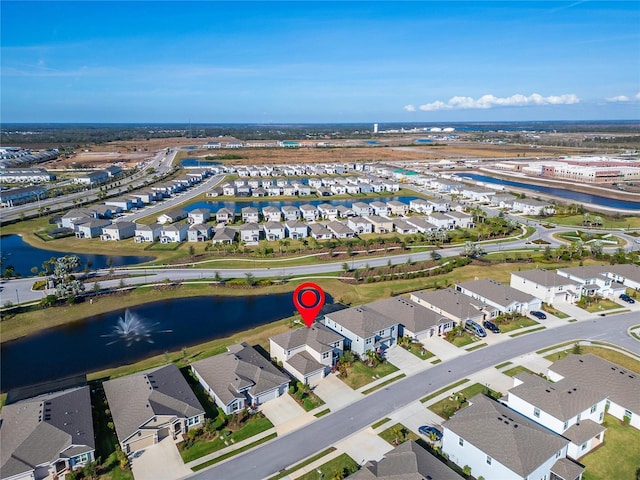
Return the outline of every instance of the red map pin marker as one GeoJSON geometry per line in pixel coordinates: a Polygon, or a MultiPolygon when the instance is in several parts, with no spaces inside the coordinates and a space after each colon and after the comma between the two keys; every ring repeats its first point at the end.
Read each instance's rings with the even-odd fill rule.
{"type": "Polygon", "coordinates": [[[325,293],[319,286],[311,282],[305,282],[297,287],[293,294],[293,301],[296,308],[302,317],[308,328],[310,328],[322,307],[325,305],[325,293]]]}

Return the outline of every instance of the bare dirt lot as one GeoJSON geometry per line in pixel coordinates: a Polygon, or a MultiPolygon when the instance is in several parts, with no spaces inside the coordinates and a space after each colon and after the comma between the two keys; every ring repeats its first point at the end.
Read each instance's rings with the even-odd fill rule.
{"type": "MultiPolygon", "coordinates": [[[[343,162],[426,161],[436,161],[442,159],[466,159],[531,157],[586,154],[592,151],[558,147],[548,147],[532,148],[528,146],[483,144],[468,142],[459,142],[446,145],[420,146],[412,146],[413,138],[391,138],[382,140],[377,146],[362,146],[362,142],[356,142],[352,140],[334,141],[335,147],[301,148],[290,149],[278,148],[207,149],[197,148],[193,150],[180,152],[180,157],[218,157],[233,164],[265,164],[298,162],[303,163],[343,162]]],[[[158,151],[170,147],[201,146],[210,141],[233,141],[233,138],[199,139],[177,137],[174,138],[122,141],[92,146],[78,152],[69,158],[61,158],[45,166],[56,168],[72,167],[99,168],[117,163],[128,167],[151,157],[158,151]]]]}

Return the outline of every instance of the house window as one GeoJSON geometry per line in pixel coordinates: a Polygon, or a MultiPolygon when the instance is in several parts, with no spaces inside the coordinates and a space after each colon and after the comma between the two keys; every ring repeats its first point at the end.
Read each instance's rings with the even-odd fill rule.
{"type": "Polygon", "coordinates": [[[329,356],[330,352],[325,352],[324,351],[323,356],[322,358],[325,359],[329,358],[329,356]]]}
{"type": "Polygon", "coordinates": [[[628,418],[630,422],[631,421],[633,413],[629,410],[625,410],[624,414],[624,418],[628,418]]]}
{"type": "Polygon", "coordinates": [[[587,446],[587,443],[585,443],[581,445],[581,449],[582,451],[586,450],[587,446]]]}
{"type": "Polygon", "coordinates": [[[534,408],[534,416],[537,418],[541,417],[540,416],[540,409],[538,408],[534,408]]]}
{"type": "Polygon", "coordinates": [[[492,458],[491,457],[487,455],[486,458],[486,463],[489,465],[491,465],[492,461],[492,458]]]}
{"type": "Polygon", "coordinates": [[[604,416],[604,412],[601,412],[599,416],[599,422],[602,422],[604,416]]]}
{"type": "Polygon", "coordinates": [[[464,439],[460,437],[459,440],[459,444],[460,446],[464,446],[464,439]]]}
{"type": "Polygon", "coordinates": [[[367,338],[366,340],[366,344],[371,344],[372,342],[372,338],[367,338]]]}
{"type": "Polygon", "coordinates": [[[84,453],[79,455],[72,458],[72,465],[76,465],[85,463],[91,460],[90,453],[84,453]]]}
{"type": "Polygon", "coordinates": [[[561,450],[556,453],[556,458],[560,458],[562,454],[562,451],[561,450]]]}
{"type": "Polygon", "coordinates": [[[597,405],[598,404],[594,405],[591,408],[590,413],[594,413],[596,411],[597,405]]]}
{"type": "Polygon", "coordinates": [[[187,419],[186,424],[187,426],[191,426],[196,425],[200,423],[200,418],[199,416],[195,416],[187,419]]]}
{"type": "Polygon", "coordinates": [[[563,430],[566,430],[568,427],[568,421],[565,421],[564,424],[563,430]]]}

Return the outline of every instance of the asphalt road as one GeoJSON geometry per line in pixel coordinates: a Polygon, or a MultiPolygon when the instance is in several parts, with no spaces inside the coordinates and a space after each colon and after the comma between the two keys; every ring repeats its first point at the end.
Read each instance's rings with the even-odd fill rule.
{"type": "Polygon", "coordinates": [[[393,383],[392,387],[381,389],[368,395],[361,400],[284,436],[187,477],[191,479],[216,479],[225,478],[256,479],[268,477],[337,442],[346,438],[400,408],[456,381],[492,366],[553,344],[580,339],[610,342],[640,354],[640,344],[625,333],[627,328],[638,323],[638,313],[629,313],[568,324],[564,326],[520,336],[505,342],[470,352],[461,357],[442,363],[415,375],[393,383]]]}

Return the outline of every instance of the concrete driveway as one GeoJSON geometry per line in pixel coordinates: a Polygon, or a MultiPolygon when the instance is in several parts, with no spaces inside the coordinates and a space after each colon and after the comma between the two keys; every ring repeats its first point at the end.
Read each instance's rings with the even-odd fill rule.
{"type": "Polygon", "coordinates": [[[429,366],[428,361],[419,358],[412,353],[406,350],[402,347],[396,344],[390,348],[385,352],[387,360],[408,376],[418,372],[429,366]]]}
{"type": "Polygon", "coordinates": [[[261,412],[272,422],[278,435],[282,435],[298,428],[314,420],[316,418],[307,412],[288,394],[284,394],[278,398],[267,402],[260,407],[261,412]]]}
{"type": "Polygon", "coordinates": [[[359,432],[345,440],[335,445],[338,450],[346,453],[354,460],[361,465],[371,460],[380,461],[386,453],[393,449],[394,447],[377,435],[370,427],[359,432]]]}
{"type": "Polygon", "coordinates": [[[363,395],[353,390],[343,382],[334,374],[330,374],[319,382],[314,391],[326,404],[329,409],[333,412],[345,406],[355,402],[361,399],[363,395]]]}
{"type": "Polygon", "coordinates": [[[181,478],[192,473],[190,469],[185,466],[179,453],[176,445],[171,437],[166,437],[157,444],[143,450],[139,455],[132,459],[131,464],[132,470],[135,480],[147,480],[170,479],[181,478]]]}

